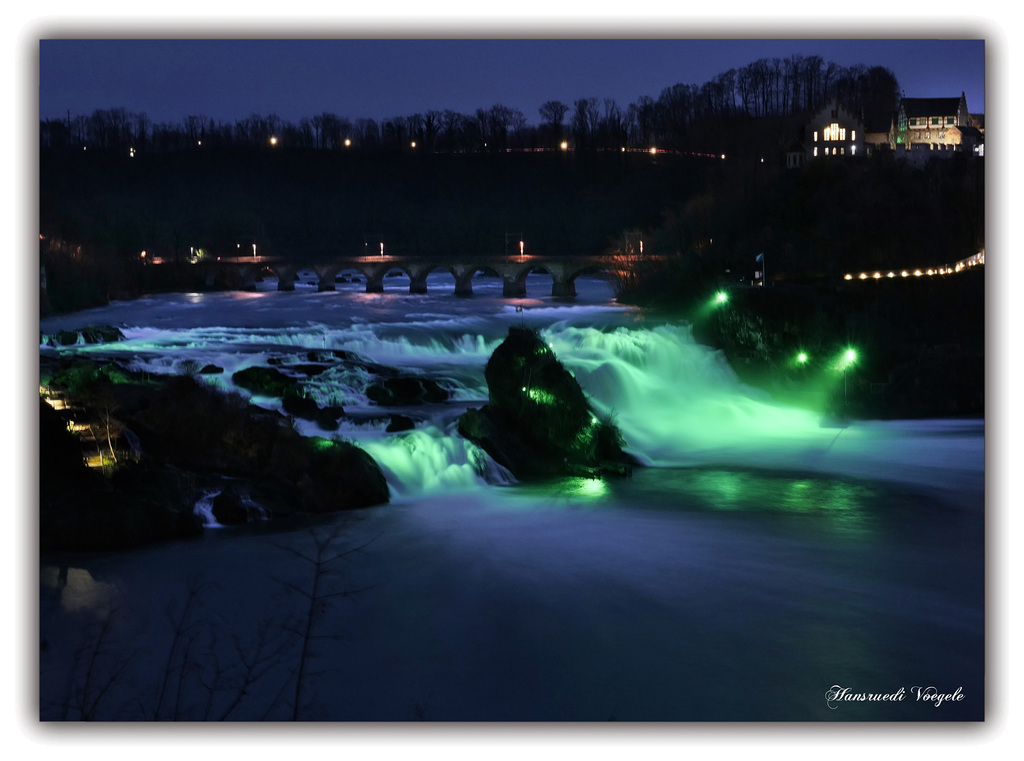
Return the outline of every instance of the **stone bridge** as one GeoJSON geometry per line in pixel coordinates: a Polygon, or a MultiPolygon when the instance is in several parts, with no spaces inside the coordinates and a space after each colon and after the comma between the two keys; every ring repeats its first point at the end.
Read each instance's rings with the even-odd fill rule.
{"type": "Polygon", "coordinates": [[[552,279],[552,297],[571,298],[576,295],[575,280],[580,275],[601,272],[618,273],[629,269],[637,257],[625,256],[543,256],[529,255],[462,257],[441,257],[389,256],[333,257],[329,259],[288,259],[264,256],[224,258],[197,262],[194,266],[204,268],[206,286],[242,290],[253,290],[258,279],[269,274],[277,278],[279,291],[294,291],[297,274],[301,271],[313,271],[317,276],[319,292],[336,290],[336,276],[345,271],[354,271],[364,276],[367,293],[383,293],[385,276],[397,270],[410,278],[409,293],[427,293],[427,276],[434,271],[447,271],[454,277],[454,294],[460,296],[472,296],[472,279],[479,273],[502,277],[504,297],[526,297],[526,278],[532,271],[546,272],[552,279]]]}

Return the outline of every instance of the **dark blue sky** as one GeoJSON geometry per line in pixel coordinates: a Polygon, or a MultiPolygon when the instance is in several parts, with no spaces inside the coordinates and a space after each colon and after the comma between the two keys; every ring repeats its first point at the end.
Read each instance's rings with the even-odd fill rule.
{"type": "Polygon", "coordinates": [[[656,98],[662,89],[676,83],[701,84],[727,69],[742,67],[760,58],[816,55],[842,65],[880,65],[892,69],[906,94],[913,97],[957,96],[965,90],[970,111],[985,112],[985,40],[835,39],[807,40],[652,39],[378,40],[246,40],[242,39],[170,40],[49,39],[39,35],[40,118],[86,115],[99,108],[123,107],[134,112],[145,112],[153,122],[177,122],[190,113],[230,122],[253,113],[274,114],[290,122],[328,111],[353,119],[365,117],[379,119],[436,109],[451,109],[467,113],[499,103],[521,109],[530,124],[539,122],[538,107],[551,98],[569,104],[582,97],[614,98],[623,108],[645,94],[656,98]]]}

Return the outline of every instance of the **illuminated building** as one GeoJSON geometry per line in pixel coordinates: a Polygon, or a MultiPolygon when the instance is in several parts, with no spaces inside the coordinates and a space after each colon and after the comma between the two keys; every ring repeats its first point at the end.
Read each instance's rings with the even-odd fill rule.
{"type": "Polygon", "coordinates": [[[972,117],[967,106],[965,95],[962,91],[960,98],[903,98],[890,132],[889,142],[898,157],[919,161],[955,152],[963,152],[983,156],[984,132],[978,127],[984,123],[972,117]]]}

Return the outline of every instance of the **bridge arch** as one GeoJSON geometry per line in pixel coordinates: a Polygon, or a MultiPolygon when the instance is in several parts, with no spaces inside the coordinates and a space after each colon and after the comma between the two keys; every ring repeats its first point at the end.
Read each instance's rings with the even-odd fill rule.
{"type": "Polygon", "coordinates": [[[557,298],[572,298],[576,296],[576,279],[582,275],[603,272],[629,271],[635,264],[635,257],[613,256],[478,256],[453,254],[421,258],[412,256],[364,257],[337,256],[331,259],[299,259],[283,260],[269,257],[193,262],[205,269],[205,281],[208,287],[246,289],[254,289],[257,278],[269,272],[278,278],[278,290],[295,290],[297,274],[307,271],[313,273],[314,281],[306,278],[307,286],[315,283],[320,291],[334,291],[341,272],[356,273],[360,279],[365,279],[367,293],[383,293],[385,279],[389,272],[399,272],[409,277],[409,293],[427,293],[427,279],[434,272],[446,271],[453,277],[456,296],[472,296],[473,280],[479,273],[501,278],[503,297],[518,298],[527,296],[527,279],[532,272],[545,273],[552,279],[551,295],[557,298]]]}

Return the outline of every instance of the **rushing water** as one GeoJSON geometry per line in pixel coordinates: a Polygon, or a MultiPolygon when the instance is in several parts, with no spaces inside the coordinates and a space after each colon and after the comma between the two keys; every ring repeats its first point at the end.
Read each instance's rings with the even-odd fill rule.
{"type": "MultiPolygon", "coordinates": [[[[357,370],[329,370],[309,380],[307,390],[322,404],[342,404],[348,414],[337,434],[356,441],[383,466],[392,495],[391,504],[301,527],[208,529],[203,539],[117,555],[42,557],[41,716],[76,719],[95,702],[99,718],[291,718],[299,682],[299,718],[477,720],[909,720],[980,719],[984,710],[984,426],[981,420],[863,422],[829,428],[811,411],[783,407],[740,382],[720,354],[694,343],[689,328],[615,305],[607,282],[581,280],[576,302],[500,298],[500,280],[475,282],[473,299],[456,299],[447,276],[431,276],[429,295],[408,295],[406,278],[388,278],[384,295],[360,294],[361,283],[323,294],[304,283],[293,291],[161,295],[42,322],[43,332],[92,324],[121,324],[126,342],[61,350],[107,357],[153,373],[176,373],[212,362],[226,371],[208,381],[229,389],[231,372],[273,358],[285,367],[311,350],[340,349],[448,383],[455,390],[449,403],[402,411],[418,419],[415,432],[390,435],[357,370]],[[601,412],[615,418],[633,455],[648,466],[624,480],[565,479],[521,485],[453,430],[460,411],[487,401],[482,367],[511,324],[537,327],[601,412]],[[315,565],[304,559],[336,527],[344,527],[326,549],[335,561],[318,591],[353,593],[324,599],[304,661],[301,641],[315,565]],[[857,693],[905,695],[901,700],[826,701],[833,684],[857,693]],[[172,621],[192,599],[192,628],[175,638],[172,621]],[[963,696],[936,705],[914,687],[963,696]],[[240,662],[256,664],[247,683],[240,662]],[[206,585],[190,598],[188,584],[206,585]]],[[[551,290],[546,276],[530,276],[530,294],[551,290]]],[[[313,423],[296,422],[305,433],[324,435],[313,423]]],[[[274,409],[276,400],[256,397],[251,402],[274,409]]]]}

